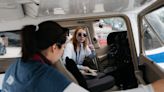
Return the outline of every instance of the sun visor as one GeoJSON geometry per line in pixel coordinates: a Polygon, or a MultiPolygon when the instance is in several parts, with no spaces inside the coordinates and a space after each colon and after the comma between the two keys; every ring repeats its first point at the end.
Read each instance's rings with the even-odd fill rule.
{"type": "Polygon", "coordinates": [[[0,21],[11,20],[19,19],[24,17],[23,9],[22,8],[21,4],[19,4],[15,1],[17,0],[0,0],[0,21]]]}
{"type": "MultiPolygon", "coordinates": [[[[137,1],[133,1],[131,4],[132,1],[130,0],[33,0],[31,1],[33,2],[24,4],[25,13],[30,16],[35,17],[39,16],[56,15],[75,15],[91,14],[95,13],[110,12],[121,12],[133,9],[145,3],[143,1],[141,4],[141,0],[136,2],[137,1]]],[[[144,0],[147,1],[151,1],[149,0],[144,0]]]]}
{"type": "Polygon", "coordinates": [[[71,0],[34,0],[33,3],[28,3],[24,4],[25,13],[30,16],[35,17],[39,16],[56,15],[68,15],[85,14],[101,12],[105,12],[104,5],[102,1],[100,3],[100,0],[71,0]]]}

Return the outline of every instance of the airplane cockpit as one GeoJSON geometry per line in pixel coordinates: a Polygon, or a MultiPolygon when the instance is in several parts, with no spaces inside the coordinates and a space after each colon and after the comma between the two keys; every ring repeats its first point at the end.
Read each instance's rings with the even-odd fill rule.
{"type": "MultiPolygon", "coordinates": [[[[2,89],[2,85],[3,79],[5,72],[8,68],[16,59],[21,57],[21,32],[20,30],[23,26],[32,24],[33,25],[37,25],[42,22],[48,20],[57,21],[61,26],[69,29],[69,41],[74,33],[76,27],[80,26],[84,27],[87,31],[87,36],[89,43],[93,45],[95,49],[96,54],[95,58],[91,60],[94,67],[97,71],[113,77],[114,81],[111,87],[105,88],[107,85],[101,86],[103,90],[95,90],[92,92],[106,92],[117,91],[135,88],[142,84],[143,85],[149,84],[157,80],[164,78],[164,4],[163,0],[0,0],[0,90],[2,89]]],[[[91,77],[95,77],[96,76],[88,75],[91,77]]]]}

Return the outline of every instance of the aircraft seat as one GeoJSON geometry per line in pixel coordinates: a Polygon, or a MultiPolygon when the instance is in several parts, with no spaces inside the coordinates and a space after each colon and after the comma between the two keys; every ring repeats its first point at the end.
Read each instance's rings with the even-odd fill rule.
{"type": "Polygon", "coordinates": [[[127,89],[134,88],[138,86],[137,81],[134,74],[134,66],[133,66],[131,54],[129,44],[128,42],[127,31],[122,31],[120,32],[114,32],[109,34],[107,38],[107,43],[109,47],[108,56],[108,67],[112,67],[114,68],[115,66],[115,71],[111,71],[113,72],[109,74],[112,75],[113,75],[116,81],[115,81],[117,86],[121,88],[119,89],[127,89]]]}
{"type": "Polygon", "coordinates": [[[110,76],[111,75],[106,75],[102,73],[98,73],[98,76],[90,79],[85,79],[83,75],[81,73],[77,67],[76,63],[71,59],[70,60],[67,56],[66,59],[66,68],[72,73],[78,82],[80,86],[81,86],[87,89],[92,92],[101,92],[107,89],[109,89],[113,87],[115,83],[114,77],[110,76]]]}

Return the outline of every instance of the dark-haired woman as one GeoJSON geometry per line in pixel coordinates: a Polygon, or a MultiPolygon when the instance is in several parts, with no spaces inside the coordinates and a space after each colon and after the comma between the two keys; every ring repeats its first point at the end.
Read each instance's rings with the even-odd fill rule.
{"type": "Polygon", "coordinates": [[[5,74],[5,79],[4,77],[2,92],[77,92],[77,90],[83,92],[87,92],[86,90],[73,83],[70,81],[52,66],[52,64],[55,64],[61,57],[63,53],[65,43],[66,39],[66,34],[64,30],[60,25],[55,22],[51,21],[41,22],[38,26],[31,25],[25,26],[22,30],[22,57],[9,67],[5,74]]]}

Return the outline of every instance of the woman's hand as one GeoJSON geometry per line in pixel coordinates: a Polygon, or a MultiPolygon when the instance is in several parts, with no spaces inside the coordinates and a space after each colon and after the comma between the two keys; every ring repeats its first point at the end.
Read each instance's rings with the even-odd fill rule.
{"type": "Polygon", "coordinates": [[[85,72],[89,72],[90,68],[86,66],[85,65],[83,69],[85,72]]]}
{"type": "Polygon", "coordinates": [[[162,80],[159,80],[153,83],[152,84],[153,87],[155,92],[164,92],[164,79],[160,79],[162,80]]]}
{"type": "Polygon", "coordinates": [[[89,44],[88,47],[93,51],[95,51],[95,49],[93,45],[91,44],[89,44]]]}
{"type": "Polygon", "coordinates": [[[86,66],[85,67],[84,65],[83,70],[79,71],[84,75],[97,76],[97,70],[94,70],[86,66]]]}

